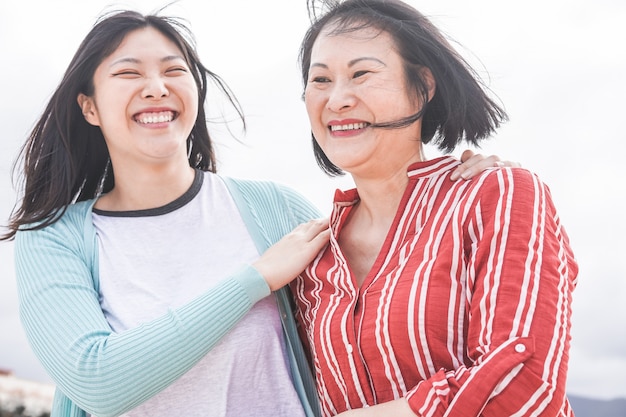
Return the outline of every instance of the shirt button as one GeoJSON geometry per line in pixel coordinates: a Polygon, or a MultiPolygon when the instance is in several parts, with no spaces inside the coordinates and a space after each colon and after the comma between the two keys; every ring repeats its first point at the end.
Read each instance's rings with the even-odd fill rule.
{"type": "Polygon", "coordinates": [[[348,354],[351,354],[353,352],[353,348],[352,345],[348,344],[346,347],[346,350],[348,354]]]}
{"type": "Polygon", "coordinates": [[[515,351],[519,353],[521,353],[525,352],[526,348],[524,344],[520,343],[515,346],[515,351]]]}

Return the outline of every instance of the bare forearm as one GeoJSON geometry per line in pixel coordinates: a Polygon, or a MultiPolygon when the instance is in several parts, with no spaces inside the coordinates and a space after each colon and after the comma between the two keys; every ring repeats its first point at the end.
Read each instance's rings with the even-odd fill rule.
{"type": "Polygon", "coordinates": [[[384,417],[388,416],[399,417],[417,417],[410,408],[408,402],[404,397],[400,399],[360,409],[349,410],[338,415],[341,417],[384,417]]]}

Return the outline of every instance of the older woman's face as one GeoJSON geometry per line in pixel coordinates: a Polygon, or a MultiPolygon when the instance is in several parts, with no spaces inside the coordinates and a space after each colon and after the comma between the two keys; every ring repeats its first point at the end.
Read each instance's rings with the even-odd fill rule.
{"type": "Polygon", "coordinates": [[[327,157],[337,166],[353,175],[384,175],[388,169],[404,169],[409,164],[420,160],[420,121],[401,129],[386,129],[374,128],[371,124],[394,121],[416,113],[420,107],[419,101],[407,89],[403,63],[390,34],[371,28],[364,28],[337,35],[332,34],[325,28],[313,45],[308,79],[305,91],[305,103],[314,136],[327,157]]]}

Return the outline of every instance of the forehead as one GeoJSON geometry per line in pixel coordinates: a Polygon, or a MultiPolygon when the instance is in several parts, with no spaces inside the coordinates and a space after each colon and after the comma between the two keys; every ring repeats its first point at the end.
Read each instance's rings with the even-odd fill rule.
{"type": "Polygon", "coordinates": [[[158,30],[149,26],[148,27],[137,29],[130,32],[126,35],[116,49],[104,61],[109,61],[118,59],[122,56],[157,55],[171,55],[182,56],[182,53],[176,44],[158,30]]]}
{"type": "Polygon", "coordinates": [[[388,32],[369,26],[364,26],[356,24],[349,26],[339,26],[331,23],[324,28],[316,39],[311,50],[312,61],[327,59],[331,57],[343,57],[351,59],[359,55],[373,56],[386,55],[390,53],[395,53],[396,49],[394,40],[388,32]]]}

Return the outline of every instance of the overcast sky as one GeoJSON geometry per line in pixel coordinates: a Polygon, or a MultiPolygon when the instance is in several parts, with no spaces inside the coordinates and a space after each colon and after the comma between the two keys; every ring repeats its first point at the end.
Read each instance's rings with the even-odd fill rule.
{"type": "MultiPolygon", "coordinates": [[[[484,154],[495,153],[535,171],[548,184],[580,264],[579,284],[574,296],[573,336],[568,389],[571,393],[599,398],[626,397],[626,191],[624,165],[626,136],[625,121],[626,73],[626,2],[622,0],[531,0],[519,3],[497,0],[408,0],[460,44],[459,50],[485,79],[507,109],[511,120],[481,149],[484,154]]],[[[297,56],[299,41],[307,27],[306,0],[183,0],[168,9],[167,13],[187,18],[196,35],[202,61],[226,80],[242,103],[250,127],[244,137],[236,125],[232,127],[242,140],[241,144],[230,137],[222,124],[209,127],[217,134],[220,172],[237,177],[273,179],[300,190],[325,212],[329,212],[333,189],[351,187],[349,179],[329,180],[316,168],[310,147],[308,123],[302,101],[297,56]]],[[[9,174],[16,154],[78,46],[101,11],[127,7],[147,12],[160,7],[164,2],[143,0],[113,3],[97,0],[87,2],[35,0],[31,1],[3,0],[0,10],[0,221],[4,225],[17,198],[9,174]]],[[[18,319],[12,243],[0,243],[0,368],[12,370],[19,377],[50,382],[29,349],[18,319]]],[[[427,147],[427,157],[439,156],[436,151],[427,147]]]]}

